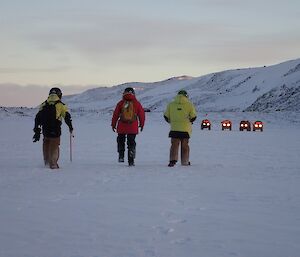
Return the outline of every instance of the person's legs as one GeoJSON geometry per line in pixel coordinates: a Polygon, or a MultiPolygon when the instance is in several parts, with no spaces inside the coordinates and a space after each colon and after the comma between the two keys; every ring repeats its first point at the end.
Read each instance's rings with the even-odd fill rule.
{"type": "Polygon", "coordinates": [[[126,135],[124,134],[118,134],[117,139],[117,145],[119,156],[119,162],[124,162],[124,157],[125,147],[125,143],[126,135]]]}
{"type": "Polygon", "coordinates": [[[181,164],[186,166],[190,164],[189,161],[189,150],[190,152],[189,144],[189,140],[188,138],[184,138],[182,139],[181,140],[181,164]]]}
{"type": "Polygon", "coordinates": [[[58,162],[59,157],[59,153],[60,137],[56,137],[58,138],[49,138],[50,143],[49,144],[49,149],[50,157],[49,162],[51,170],[52,169],[58,169],[59,167],[57,162],[58,162]]]}
{"type": "Polygon", "coordinates": [[[43,139],[43,154],[44,162],[45,166],[48,166],[50,163],[50,152],[49,150],[50,142],[49,138],[45,137],[43,139]]]}
{"type": "Polygon", "coordinates": [[[128,134],[127,136],[127,140],[128,156],[128,164],[130,165],[134,165],[134,161],[136,153],[136,141],[135,143],[136,134],[128,134]]]}
{"type": "Polygon", "coordinates": [[[168,166],[174,166],[178,160],[178,153],[180,141],[180,139],[176,138],[171,138],[170,156],[169,158],[170,162],[168,166]]]}

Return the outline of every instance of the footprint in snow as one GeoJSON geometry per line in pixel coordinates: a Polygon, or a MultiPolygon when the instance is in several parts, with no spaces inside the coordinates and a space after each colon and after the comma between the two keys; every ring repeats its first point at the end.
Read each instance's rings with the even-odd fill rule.
{"type": "Polygon", "coordinates": [[[146,257],[155,257],[156,255],[154,250],[145,250],[144,252],[146,257]]]}
{"type": "Polygon", "coordinates": [[[176,230],[172,228],[167,228],[160,226],[156,226],[154,227],[153,227],[157,232],[164,235],[168,235],[168,234],[173,232],[176,230]]]}
{"type": "Polygon", "coordinates": [[[171,219],[167,221],[167,222],[171,224],[176,224],[185,223],[188,221],[185,219],[171,219]]]}
{"type": "Polygon", "coordinates": [[[170,241],[171,244],[178,244],[176,245],[180,244],[181,245],[189,242],[190,241],[192,240],[188,237],[186,238],[180,238],[170,241]]]}

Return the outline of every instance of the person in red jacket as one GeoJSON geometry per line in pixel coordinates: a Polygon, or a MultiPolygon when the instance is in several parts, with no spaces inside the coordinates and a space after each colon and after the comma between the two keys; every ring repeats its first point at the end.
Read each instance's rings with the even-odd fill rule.
{"type": "Polygon", "coordinates": [[[145,120],[145,114],[144,109],[141,104],[136,98],[134,89],[131,87],[129,87],[124,89],[122,100],[118,102],[114,111],[112,118],[111,126],[113,131],[118,133],[117,140],[117,147],[119,155],[118,162],[124,162],[125,142],[127,137],[128,161],[129,166],[134,166],[134,162],[136,150],[136,145],[135,138],[139,131],[142,131],[144,126],[145,120]]]}

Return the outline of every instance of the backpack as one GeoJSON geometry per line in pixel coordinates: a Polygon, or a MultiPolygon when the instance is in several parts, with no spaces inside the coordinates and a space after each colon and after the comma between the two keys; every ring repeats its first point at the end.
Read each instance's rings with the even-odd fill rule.
{"type": "Polygon", "coordinates": [[[44,131],[50,136],[58,136],[60,133],[60,128],[61,124],[60,120],[56,119],[56,104],[61,101],[58,101],[53,104],[49,104],[47,101],[40,111],[40,116],[41,124],[43,128],[43,132],[44,131]]]}
{"type": "Polygon", "coordinates": [[[121,121],[127,123],[131,123],[136,120],[136,114],[134,110],[134,106],[133,101],[127,101],[125,100],[121,109],[120,118],[121,121]]]}

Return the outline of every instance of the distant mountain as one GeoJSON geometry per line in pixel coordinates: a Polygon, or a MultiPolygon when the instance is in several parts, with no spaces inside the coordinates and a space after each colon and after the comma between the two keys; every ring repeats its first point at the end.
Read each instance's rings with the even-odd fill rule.
{"type": "MultiPolygon", "coordinates": [[[[111,113],[117,102],[121,99],[123,91],[127,87],[135,87],[136,95],[144,107],[156,112],[161,112],[165,109],[168,102],[171,101],[180,89],[186,89],[191,100],[196,106],[198,112],[242,112],[240,111],[255,112],[290,111],[300,112],[300,58],[271,66],[265,67],[252,68],[229,70],[210,74],[199,77],[182,76],[170,78],[166,80],[152,83],[132,82],[110,87],[99,87],[87,90],[82,93],[63,97],[63,101],[67,103],[73,114],[78,115],[85,115],[88,113],[111,113]]],[[[0,112],[1,116],[7,116],[14,114],[26,116],[36,112],[36,110],[25,108],[9,108],[1,107],[0,112]]]]}
{"type": "Polygon", "coordinates": [[[187,90],[191,100],[196,106],[199,111],[208,112],[212,111],[216,112],[223,111],[276,111],[280,110],[285,111],[300,111],[300,58],[282,63],[273,66],[231,70],[214,73],[199,77],[191,77],[185,76],[175,77],[162,81],[151,83],[132,82],[119,85],[112,87],[101,87],[88,90],[80,94],[69,96],[65,96],[64,100],[74,112],[105,112],[112,111],[116,103],[121,99],[124,88],[129,87],[134,87],[136,92],[137,97],[145,107],[155,111],[163,111],[168,103],[176,94],[178,90],[183,89],[187,90]]]}

